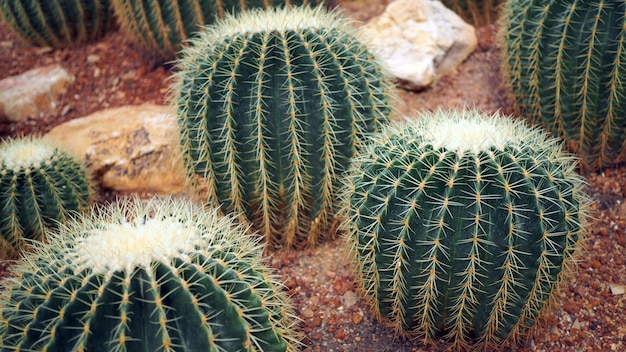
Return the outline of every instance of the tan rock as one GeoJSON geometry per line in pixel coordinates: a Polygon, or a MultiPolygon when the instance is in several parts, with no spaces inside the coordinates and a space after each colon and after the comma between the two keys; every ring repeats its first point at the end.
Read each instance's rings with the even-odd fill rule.
{"type": "Polygon", "coordinates": [[[38,117],[42,114],[55,108],[59,98],[67,91],[67,87],[74,81],[74,78],[69,72],[59,65],[51,65],[37,68],[36,68],[18,75],[6,78],[0,81],[0,122],[15,122],[24,120],[28,118],[38,117]]]}
{"type": "Polygon", "coordinates": [[[184,168],[178,150],[175,116],[168,114],[168,107],[150,104],[136,106],[127,106],[99,111],[91,115],[70,121],[55,128],[45,136],[60,143],[79,157],[84,157],[88,167],[102,187],[123,193],[139,193],[143,192],[165,194],[184,192],[186,181],[184,168]]]}
{"type": "Polygon", "coordinates": [[[431,85],[442,75],[457,67],[477,46],[477,39],[474,27],[466,23],[456,14],[447,8],[438,0],[397,0],[389,3],[383,14],[372,19],[361,28],[363,35],[371,40],[373,48],[392,74],[404,88],[416,90],[422,89],[431,85]]]}

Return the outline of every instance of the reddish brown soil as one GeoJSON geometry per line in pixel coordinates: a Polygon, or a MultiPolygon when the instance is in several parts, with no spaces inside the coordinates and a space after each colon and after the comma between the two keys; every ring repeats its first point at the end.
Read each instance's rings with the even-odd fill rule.
{"type": "MultiPolygon", "coordinates": [[[[537,334],[521,342],[516,351],[626,351],[626,301],[624,295],[612,294],[611,285],[626,285],[626,167],[618,167],[586,175],[589,182],[588,192],[594,197],[592,228],[586,242],[586,249],[574,278],[564,286],[562,295],[537,334]]],[[[30,47],[17,39],[4,24],[0,24],[0,79],[43,65],[59,63],[77,78],[55,109],[39,118],[12,124],[0,125],[0,138],[44,133],[60,123],[89,114],[101,109],[144,102],[165,103],[171,66],[158,64],[119,31],[113,31],[97,43],[78,48],[62,50],[44,50],[30,47]]],[[[363,303],[355,294],[356,290],[345,247],[340,238],[313,249],[297,252],[275,252],[271,258],[271,263],[283,277],[303,321],[300,328],[306,335],[307,351],[443,351],[449,345],[443,340],[430,347],[418,342],[391,338],[391,332],[375,322],[363,303]]],[[[457,70],[442,77],[436,85],[422,92],[400,92],[404,104],[399,109],[403,114],[413,115],[415,110],[471,106],[494,112],[498,110],[509,112],[498,70],[500,60],[497,47],[494,42],[495,26],[478,29],[479,47],[457,70]]],[[[348,14],[359,20],[365,20],[382,11],[383,3],[360,0],[339,1],[348,14]]],[[[101,194],[101,201],[110,198],[110,194],[101,194]]],[[[8,263],[0,263],[1,272],[8,263]]]]}

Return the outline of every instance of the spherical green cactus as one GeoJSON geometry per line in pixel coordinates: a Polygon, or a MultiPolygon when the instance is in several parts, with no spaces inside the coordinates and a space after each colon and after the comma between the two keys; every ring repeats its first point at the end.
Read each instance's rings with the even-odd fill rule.
{"type": "Polygon", "coordinates": [[[318,5],[322,0],[150,0],[146,1],[126,0],[112,0],[114,9],[123,30],[157,55],[166,59],[175,57],[177,53],[183,46],[187,40],[195,36],[196,32],[200,31],[203,25],[213,24],[216,20],[222,18],[229,13],[233,13],[255,8],[267,8],[271,6],[294,5],[318,5]]]}
{"type": "Polygon", "coordinates": [[[94,192],[90,177],[81,163],[61,149],[48,142],[38,138],[24,137],[15,139],[6,139],[0,143],[0,237],[4,239],[0,245],[4,249],[7,256],[11,257],[21,248],[25,239],[42,240],[45,228],[57,226],[59,222],[66,221],[70,213],[85,211],[91,204],[94,192]]]}
{"type": "Polygon", "coordinates": [[[111,20],[112,12],[110,8],[110,0],[76,0],[72,1],[60,0],[35,1],[29,0],[0,0],[0,17],[24,40],[35,46],[50,46],[55,48],[72,47],[96,40],[103,36],[111,20]]]}
{"type": "Polygon", "coordinates": [[[241,220],[250,220],[270,244],[290,247],[315,244],[324,234],[336,210],[333,200],[339,187],[339,181],[363,136],[387,123],[394,87],[387,79],[373,55],[357,37],[349,22],[334,12],[304,7],[258,11],[253,10],[236,17],[230,17],[204,32],[183,53],[173,88],[176,95],[172,102],[177,106],[181,145],[190,176],[201,181],[209,204],[222,207],[224,211],[242,214],[241,220]]]}
{"type": "Polygon", "coordinates": [[[522,122],[473,110],[425,113],[405,126],[391,127],[373,138],[371,144],[355,158],[345,188],[342,226],[352,247],[354,260],[363,293],[371,305],[376,316],[401,333],[423,337],[428,342],[441,335],[452,340],[457,347],[478,347],[486,350],[511,343],[528,332],[553,300],[586,229],[589,200],[582,190],[584,182],[575,172],[575,159],[563,151],[556,140],[547,138],[541,130],[527,128],[522,122]]]}
{"type": "Polygon", "coordinates": [[[496,22],[499,16],[500,5],[505,0],[442,0],[442,2],[460,16],[466,21],[476,27],[490,24],[496,22]]]}
{"type": "Polygon", "coordinates": [[[4,350],[25,351],[217,351],[295,351],[300,346],[299,337],[294,328],[297,321],[282,286],[261,258],[262,246],[229,218],[219,216],[215,210],[205,211],[187,201],[155,198],[146,202],[138,199],[111,204],[81,218],[76,218],[58,232],[49,234],[50,243],[38,245],[36,252],[28,255],[14,270],[14,277],[4,281],[3,286],[8,288],[0,301],[0,344],[4,350]]]}
{"type": "Polygon", "coordinates": [[[504,64],[504,80],[507,82],[516,113],[544,126],[554,135],[564,139],[569,147],[580,156],[583,169],[594,170],[626,161],[626,90],[623,85],[626,79],[626,4],[623,0],[565,1],[539,0],[506,1],[503,11],[501,30],[504,64]]]}

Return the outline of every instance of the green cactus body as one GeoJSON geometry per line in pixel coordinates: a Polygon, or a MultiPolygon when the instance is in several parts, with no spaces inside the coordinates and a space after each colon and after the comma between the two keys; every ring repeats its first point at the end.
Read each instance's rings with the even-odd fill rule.
{"type": "Polygon", "coordinates": [[[621,0],[609,1],[555,1],[547,0],[535,1],[506,1],[502,16],[501,37],[503,42],[504,78],[508,85],[516,113],[529,119],[534,123],[541,123],[554,135],[564,139],[569,147],[580,156],[583,169],[594,170],[626,161],[626,91],[622,83],[626,81],[626,2],[621,0]]]}
{"type": "Polygon", "coordinates": [[[0,345],[3,351],[146,351],[293,351],[300,347],[299,336],[293,330],[297,322],[281,285],[261,259],[262,247],[228,218],[217,215],[216,210],[206,211],[183,200],[157,199],[146,201],[136,199],[121,203],[113,203],[91,214],[70,222],[58,232],[48,234],[50,241],[41,245],[14,268],[14,278],[5,279],[3,286],[8,288],[0,301],[0,345]]]}
{"type": "Polygon", "coordinates": [[[0,143],[0,234],[3,239],[3,246],[9,256],[21,247],[24,239],[41,240],[46,227],[55,227],[57,223],[66,221],[70,212],[80,212],[87,209],[91,204],[93,193],[91,181],[83,166],[76,159],[57,147],[40,139],[26,137],[17,139],[8,139],[0,143]]]}
{"type": "Polygon", "coordinates": [[[451,9],[469,23],[476,27],[490,24],[495,22],[499,16],[500,5],[505,1],[503,0],[442,0],[443,4],[451,9]]]}
{"type": "Polygon", "coordinates": [[[406,126],[390,127],[373,139],[371,144],[354,160],[345,188],[342,225],[352,246],[355,264],[364,294],[377,316],[401,333],[424,337],[427,342],[440,335],[452,340],[457,347],[478,347],[486,350],[512,342],[529,331],[553,299],[586,229],[588,199],[582,192],[583,180],[574,172],[575,162],[554,140],[547,139],[540,130],[528,128],[521,122],[495,115],[491,116],[472,110],[426,113],[406,126]]]}
{"type": "Polygon", "coordinates": [[[294,5],[300,5],[304,4],[315,5],[319,4],[322,0],[151,0],[147,1],[125,0],[112,0],[115,12],[123,29],[139,42],[162,58],[173,58],[188,39],[192,38],[196,32],[200,31],[203,25],[213,24],[217,19],[223,18],[226,14],[239,12],[255,8],[267,8],[271,6],[294,5]]]}
{"type": "Polygon", "coordinates": [[[323,234],[335,212],[333,201],[339,187],[339,179],[346,169],[359,141],[365,134],[376,131],[388,121],[393,87],[386,79],[374,57],[353,34],[354,30],[346,20],[321,8],[295,8],[264,11],[250,11],[238,17],[229,17],[194,40],[179,62],[179,72],[172,90],[178,94],[173,103],[177,105],[181,144],[190,176],[201,179],[209,204],[222,207],[224,211],[242,214],[242,220],[250,220],[270,244],[284,246],[314,245],[323,234]]]}
{"type": "Polygon", "coordinates": [[[33,1],[29,0],[0,0],[0,17],[24,40],[35,46],[50,46],[56,48],[71,47],[97,40],[104,35],[111,20],[112,12],[110,8],[110,0],[76,0],[72,1],[60,0],[33,1]]]}

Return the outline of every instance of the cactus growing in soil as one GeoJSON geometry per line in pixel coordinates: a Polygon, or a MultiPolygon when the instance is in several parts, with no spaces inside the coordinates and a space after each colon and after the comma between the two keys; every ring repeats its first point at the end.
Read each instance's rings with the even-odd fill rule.
{"type": "Polygon", "coordinates": [[[237,16],[230,16],[220,23],[204,32],[183,52],[173,89],[176,95],[172,102],[177,106],[181,145],[190,177],[203,187],[209,204],[222,207],[224,211],[240,214],[243,221],[250,220],[270,244],[290,247],[316,244],[327,229],[336,209],[333,200],[340,186],[339,181],[363,136],[377,130],[387,122],[394,89],[374,56],[356,36],[354,29],[347,20],[322,8],[301,7],[263,11],[252,10],[237,16]]]}
{"type": "Polygon", "coordinates": [[[502,15],[501,33],[504,62],[504,78],[509,86],[516,113],[529,119],[534,123],[543,124],[552,134],[565,140],[567,145],[580,156],[583,169],[594,170],[626,161],[626,90],[623,85],[626,79],[626,4],[623,0],[563,1],[539,0],[506,1],[502,15]]]}
{"type": "Polygon", "coordinates": [[[103,36],[111,22],[112,12],[110,8],[110,0],[77,0],[73,1],[57,0],[36,1],[18,0],[0,0],[0,17],[24,40],[35,46],[50,46],[56,48],[71,47],[87,43],[98,39],[103,36]]]}
{"type": "Polygon", "coordinates": [[[402,334],[422,336],[427,342],[440,335],[452,340],[456,346],[489,349],[513,342],[531,330],[555,295],[585,233],[589,200],[582,190],[584,182],[575,172],[575,159],[539,129],[530,129],[521,121],[471,110],[425,113],[405,127],[390,127],[372,138],[372,142],[356,157],[346,182],[341,227],[346,231],[363,292],[376,316],[402,334]]]}
{"type": "Polygon", "coordinates": [[[123,29],[139,42],[162,58],[173,58],[188,39],[193,37],[195,33],[201,30],[203,25],[213,24],[217,19],[223,18],[227,14],[255,8],[267,8],[271,6],[296,5],[318,5],[322,0],[165,0],[138,1],[134,0],[112,0],[114,10],[123,29]]]}
{"type": "Polygon", "coordinates": [[[13,269],[15,276],[5,280],[0,306],[0,342],[4,350],[80,351],[293,351],[300,346],[299,337],[293,328],[296,322],[289,302],[279,283],[261,258],[262,246],[229,218],[218,216],[215,210],[205,211],[187,201],[155,198],[146,202],[138,199],[112,204],[70,222],[56,233],[49,233],[49,243],[40,245],[13,269]]]}
{"type": "Polygon", "coordinates": [[[25,239],[42,240],[45,228],[57,226],[58,222],[64,222],[72,212],[80,212],[90,207],[94,191],[90,178],[82,164],[62,149],[55,146],[50,142],[35,137],[24,137],[4,140],[0,144],[0,238],[2,238],[2,248],[7,256],[12,257],[22,246],[25,239]]]}
{"type": "Polygon", "coordinates": [[[487,25],[493,23],[498,19],[499,15],[500,6],[503,0],[442,0],[443,4],[445,5],[475,27],[487,25]]]}

